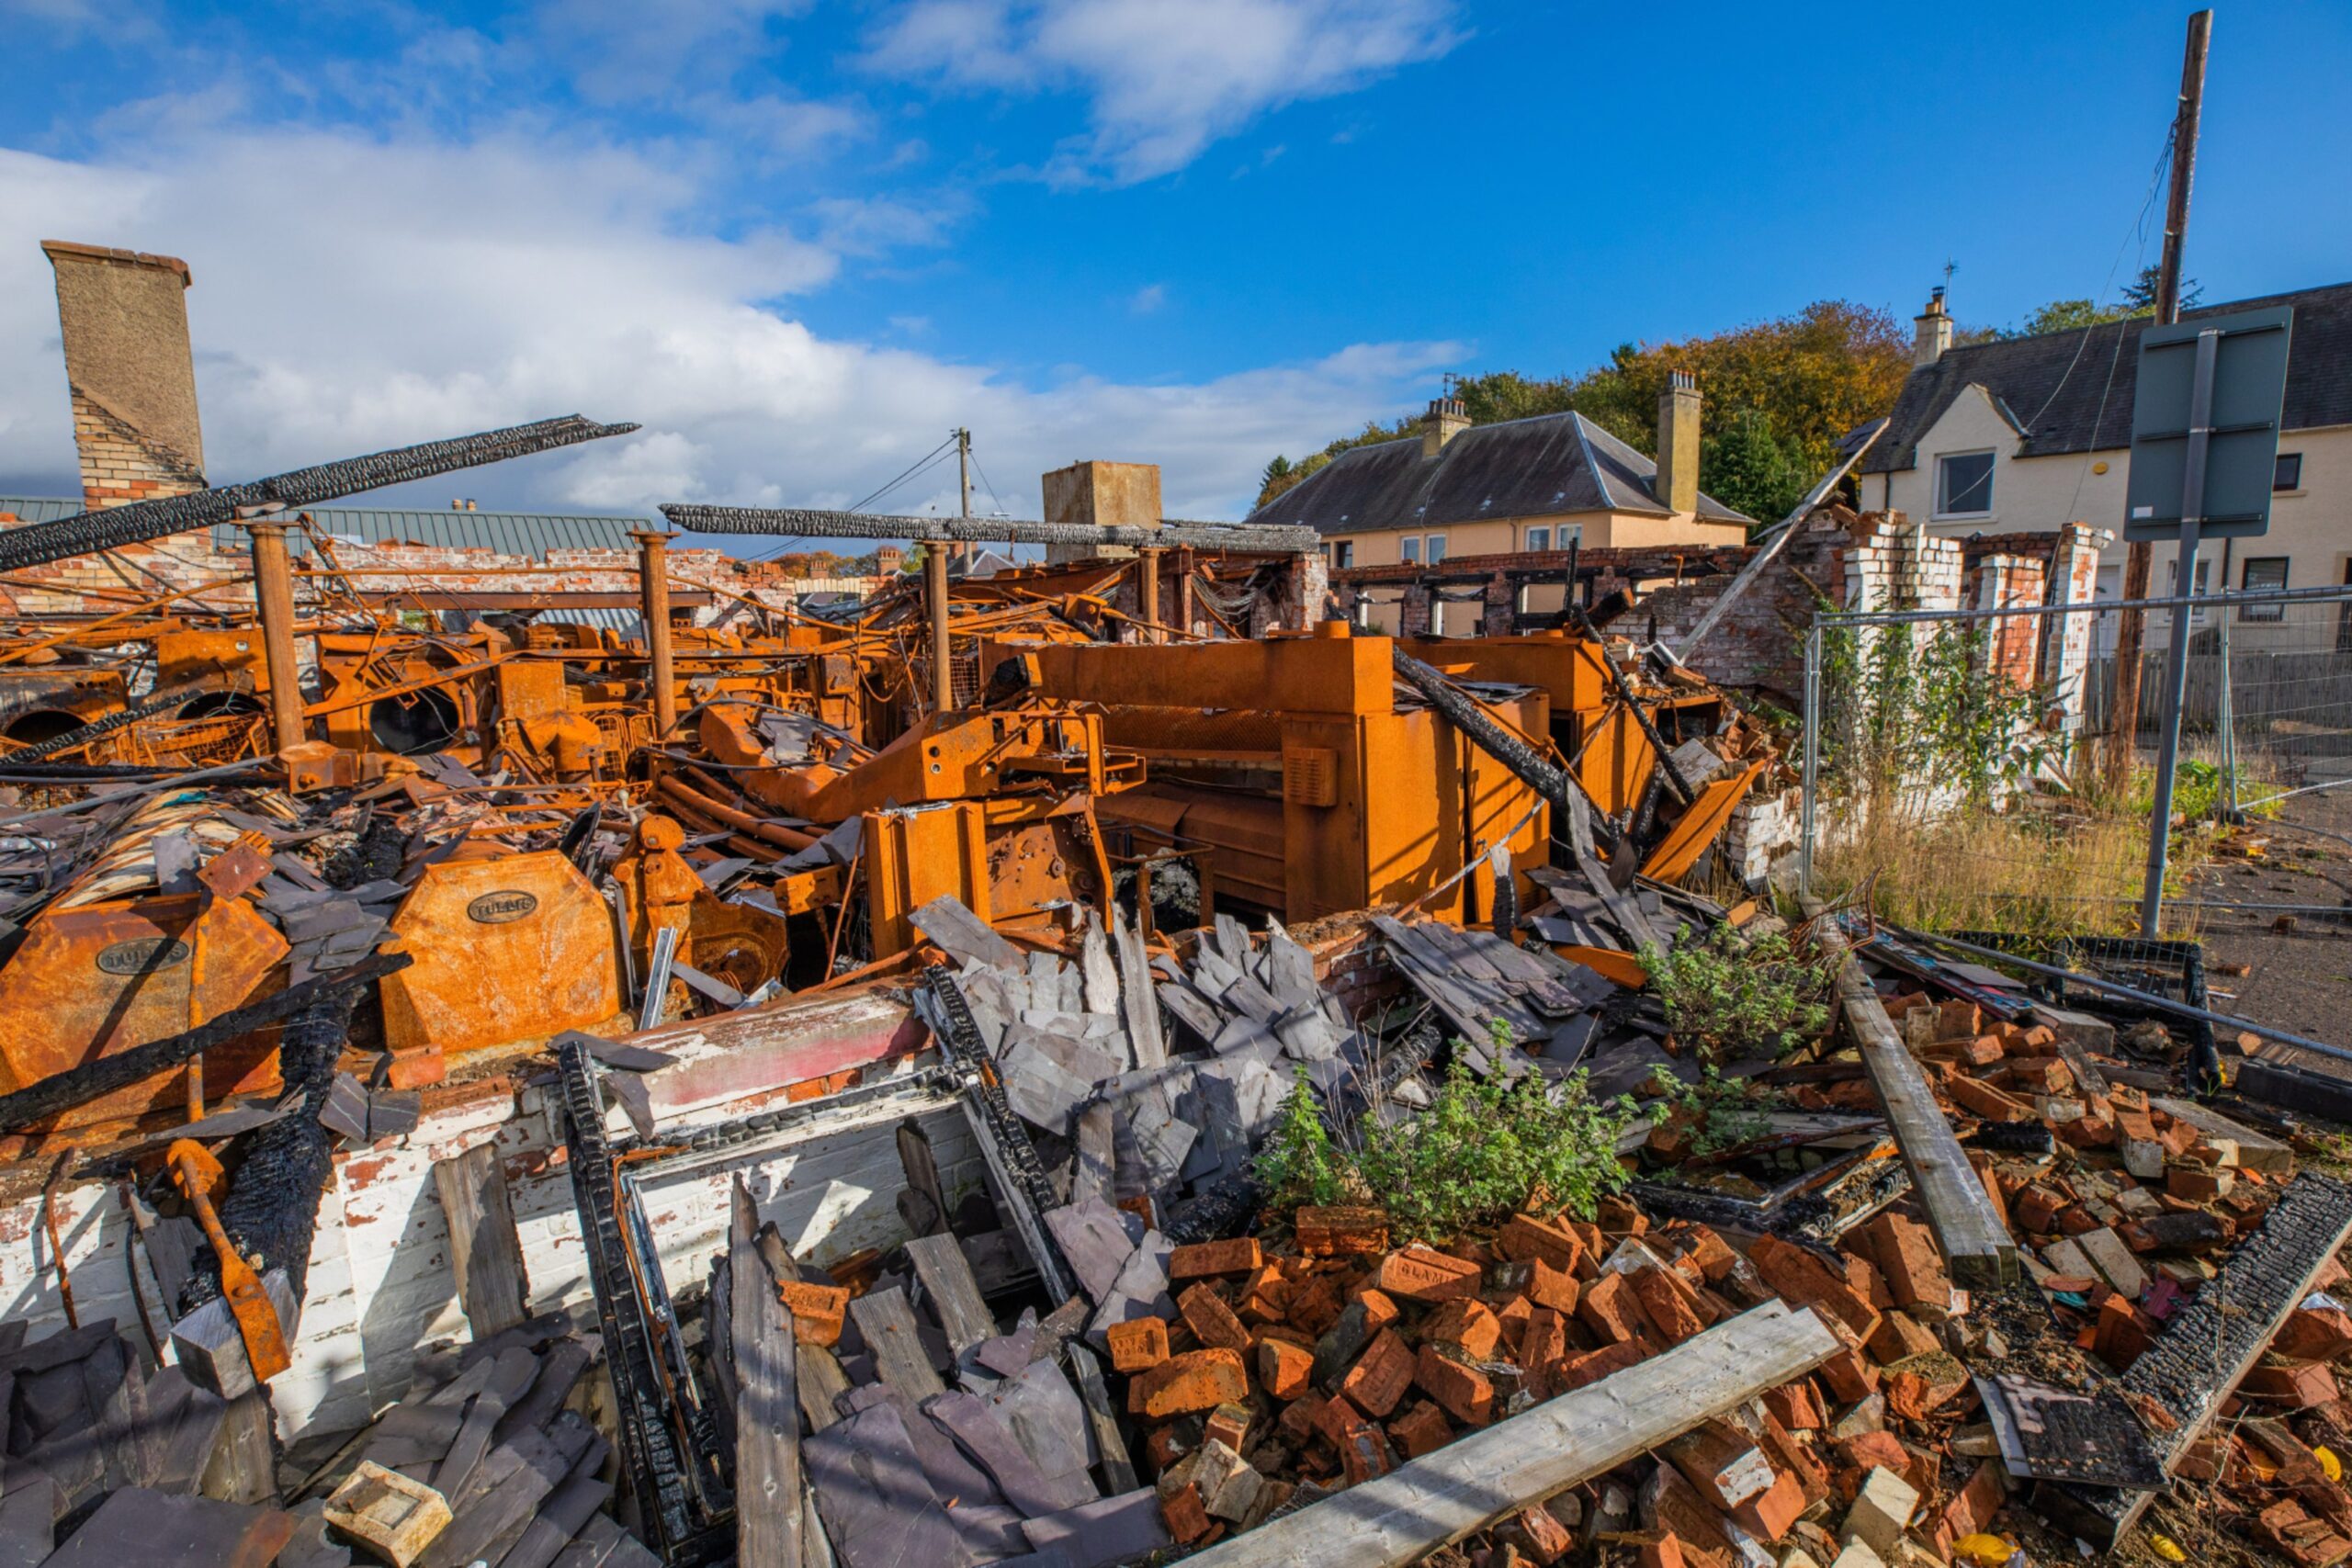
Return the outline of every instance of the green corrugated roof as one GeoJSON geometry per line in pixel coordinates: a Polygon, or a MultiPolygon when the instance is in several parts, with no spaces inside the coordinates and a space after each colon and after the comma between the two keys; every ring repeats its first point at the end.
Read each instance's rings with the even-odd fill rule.
{"type": "MultiPolygon", "coordinates": [[[[633,549],[630,532],[658,525],[652,519],[640,516],[504,512],[322,506],[303,509],[327,535],[370,542],[406,541],[436,547],[475,547],[543,559],[550,549],[584,548],[633,549]]],[[[51,522],[81,512],[81,503],[74,499],[0,497],[0,513],[12,513],[26,522],[51,522]]],[[[243,547],[237,529],[215,530],[215,545],[226,548],[243,547]]]]}

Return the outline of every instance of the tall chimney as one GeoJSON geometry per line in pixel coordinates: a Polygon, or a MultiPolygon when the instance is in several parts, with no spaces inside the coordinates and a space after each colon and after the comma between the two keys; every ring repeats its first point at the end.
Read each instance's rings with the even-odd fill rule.
{"type": "Polygon", "coordinates": [[[1935,364],[1951,345],[1953,331],[1952,320],[1946,308],[1944,287],[1939,286],[1934,288],[1925,311],[1915,319],[1914,368],[1935,364]]]}
{"type": "Polygon", "coordinates": [[[1423,458],[1435,457],[1448,443],[1471,425],[1465,404],[1450,393],[1430,402],[1422,425],[1423,458]]]}
{"type": "Polygon", "coordinates": [[[41,245],[53,266],[85,509],[97,510],[207,488],[185,296],[191,279],[187,264],[175,258],[50,240],[41,245]]]}
{"type": "Polygon", "coordinates": [[[1677,513],[1695,513],[1699,495],[1698,473],[1701,439],[1701,397],[1693,374],[1684,370],[1672,370],[1659,400],[1654,495],[1658,502],[1677,513]]]}

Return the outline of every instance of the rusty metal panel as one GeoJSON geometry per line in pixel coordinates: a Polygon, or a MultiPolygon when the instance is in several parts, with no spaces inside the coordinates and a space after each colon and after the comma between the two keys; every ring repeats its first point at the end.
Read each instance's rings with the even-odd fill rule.
{"type": "Polygon", "coordinates": [[[1653,852],[1641,869],[1641,874],[1664,882],[1678,882],[1722,832],[1731,814],[1769,763],[1760,760],[1736,773],[1710,782],[1653,852]]]}
{"type": "Polygon", "coordinates": [[[924,808],[867,812],[864,817],[863,849],[873,953],[882,959],[909,950],[917,940],[908,916],[934,897],[952,893],[984,919],[989,919],[985,815],[978,803],[956,802],[924,808]]]}
{"type": "Polygon", "coordinates": [[[1108,705],[1164,705],[1263,710],[1302,714],[1385,714],[1394,710],[1394,684],[1389,644],[1385,637],[1316,637],[1173,646],[1013,644],[1037,660],[1044,694],[1108,705]]]}
{"type": "Polygon", "coordinates": [[[558,851],[540,852],[443,863],[428,867],[401,904],[391,926],[391,948],[413,954],[414,964],[381,983],[386,1045],[395,1050],[436,1046],[449,1053],[538,1043],[568,1029],[598,1030],[622,1011],[613,915],[588,880],[558,851]]]}
{"type": "MultiPolygon", "coordinates": [[[[53,909],[29,924],[22,945],[0,972],[0,1089],[12,1091],[68,1068],[181,1032],[280,988],[287,944],[275,929],[242,900],[216,901],[198,930],[200,898],[193,894],[53,909]]],[[[273,1030],[206,1055],[207,1095],[273,1091],[278,1085],[273,1030]]],[[[58,1124],[72,1127],[135,1115],[181,1102],[185,1076],[175,1070],[92,1101],[65,1114],[58,1124]]]]}
{"type": "Polygon", "coordinates": [[[1329,748],[1303,746],[1285,749],[1283,754],[1283,791],[1285,801],[1303,806],[1328,807],[1338,804],[1339,752],[1329,748]]]}

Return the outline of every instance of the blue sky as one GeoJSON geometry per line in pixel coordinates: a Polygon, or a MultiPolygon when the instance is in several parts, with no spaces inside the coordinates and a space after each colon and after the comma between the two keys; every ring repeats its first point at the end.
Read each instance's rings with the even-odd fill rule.
{"type": "MultiPolygon", "coordinates": [[[[1838,296],[1912,314],[1949,259],[1963,321],[2009,322],[2048,298],[2111,291],[2157,251],[2151,183],[2178,78],[2179,6],[1501,6],[1458,0],[594,1],[430,8],[359,0],[280,5],[0,0],[0,54],[14,64],[0,117],[0,493],[61,490],[72,474],[63,380],[40,237],[129,246],[186,257],[210,472],[220,482],[338,455],[572,410],[645,423],[641,435],[455,480],[485,503],[633,510],[665,498],[842,504],[860,498],[967,422],[1004,507],[1034,516],[1038,471],[1083,456],[1160,461],[1171,515],[1239,515],[1264,459],[1419,405],[1444,369],[1580,369],[1620,342],[1708,332],[1838,296]]],[[[2341,191],[2352,6],[2264,3],[2219,11],[2188,267],[2211,301],[2352,277],[2352,207],[2341,191]]],[[[953,503],[938,468],[892,499],[912,509],[953,503]]]]}

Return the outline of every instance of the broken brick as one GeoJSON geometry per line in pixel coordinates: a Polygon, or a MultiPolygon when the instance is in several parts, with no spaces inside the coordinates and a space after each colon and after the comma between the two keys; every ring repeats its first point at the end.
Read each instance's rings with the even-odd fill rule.
{"type": "Polygon", "coordinates": [[[796,1337],[815,1348],[829,1348],[837,1344],[842,1332],[850,1294],[846,1288],[795,1280],[782,1282],[777,1287],[782,1303],[793,1315],[796,1337]]]}
{"type": "Polygon", "coordinates": [[[1866,1340],[1876,1326],[1879,1314],[1867,1300],[1856,1294],[1848,1280],[1805,1249],[1767,1234],[1758,1237],[1750,1249],[1749,1259],[1770,1287],[1794,1305],[1821,1309],[1845,1324],[1858,1338],[1866,1340]]]}
{"type": "Polygon", "coordinates": [[[1582,1290],[1577,1306],[1577,1317],[1601,1341],[1612,1343],[1634,1343],[1644,1339],[1642,1324],[1638,1317],[1636,1305],[1623,1272],[1609,1271],[1582,1290]]]}
{"type": "Polygon", "coordinates": [[[1492,1359],[1502,1332],[1497,1314],[1477,1299],[1449,1300],[1430,1314],[1421,1325],[1420,1333],[1423,1342],[1451,1345],[1460,1349],[1467,1359],[1481,1361],[1492,1359]]]}
{"type": "Polygon", "coordinates": [[[1221,1297],[1207,1284],[1194,1284],[1184,1291],[1176,1300],[1185,1324],[1203,1345],[1238,1351],[1250,1348],[1250,1333],[1221,1297]]]}
{"type": "Polygon", "coordinates": [[[1388,1431],[1409,1458],[1419,1458],[1450,1441],[1453,1433],[1442,1411],[1429,1399],[1417,1401],[1389,1424],[1388,1431]]]}
{"type": "Polygon", "coordinates": [[[1394,1409],[1413,1381],[1416,1356],[1394,1328],[1382,1330],[1345,1376],[1340,1391],[1356,1405],[1373,1416],[1385,1416],[1394,1409]]]}
{"type": "Polygon", "coordinates": [[[1862,1232],[1880,1274],[1883,1277],[1894,1305],[1900,1308],[1924,1307],[1939,1315],[1950,1311],[1951,1287],[1940,1255],[1927,1227],[1901,1213],[1889,1211],[1879,1215],[1862,1232]]]}
{"type": "Polygon", "coordinates": [[[1555,1371],[1550,1380],[1555,1393],[1563,1393],[1586,1386],[1647,1359],[1647,1349],[1636,1343],[1625,1342],[1605,1346],[1598,1349],[1571,1356],[1555,1371]]]}
{"type": "Polygon", "coordinates": [[[1668,1282],[1666,1270],[1645,1267],[1626,1275],[1629,1289],[1641,1312],[1666,1345],[1676,1345],[1701,1333],[1706,1325],[1696,1311],[1668,1282]]]}
{"type": "Polygon", "coordinates": [[[1312,1352],[1303,1347],[1266,1337],[1259,1342],[1257,1351],[1260,1381],[1266,1393],[1278,1399],[1294,1400],[1306,1393],[1310,1386],[1313,1363],[1312,1352]]]}
{"type": "Polygon", "coordinates": [[[1168,1359],[1170,1353],[1167,1322],[1159,1316],[1145,1316],[1109,1325],[1104,1332],[1114,1369],[1123,1373],[1132,1374],[1144,1371],[1168,1359]]]}
{"type": "Polygon", "coordinates": [[[1504,1257],[1514,1261],[1539,1260],[1562,1272],[1574,1273],[1584,1248],[1576,1233],[1557,1223],[1521,1213],[1510,1216],[1497,1237],[1497,1247],[1504,1257]]]}
{"type": "Polygon", "coordinates": [[[1491,1419],[1493,1393],[1490,1380],[1476,1368],[1450,1357],[1439,1346],[1424,1344],[1418,1354],[1414,1382],[1456,1420],[1470,1426],[1484,1426],[1491,1419]]]}
{"type": "Polygon", "coordinates": [[[1173,1416],[1212,1410],[1221,1404],[1246,1399],[1249,1393],[1246,1368],[1238,1352],[1216,1346],[1177,1354],[1130,1381],[1129,1411],[1148,1420],[1162,1420],[1173,1416]]]}

